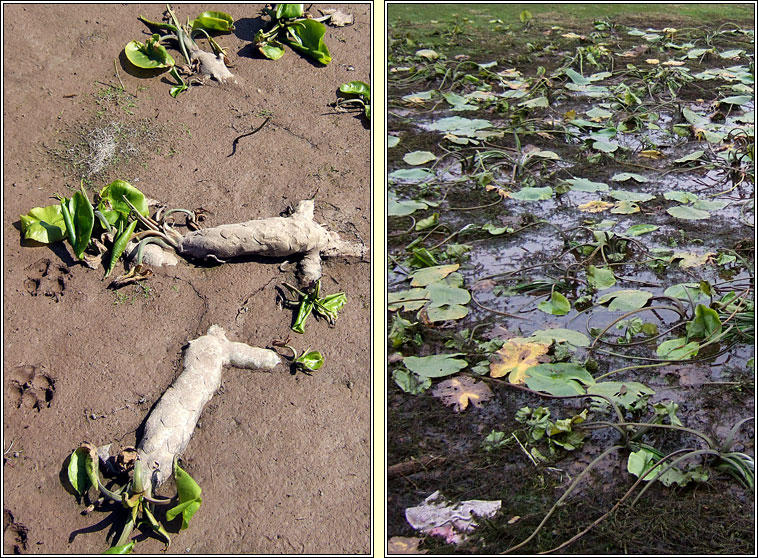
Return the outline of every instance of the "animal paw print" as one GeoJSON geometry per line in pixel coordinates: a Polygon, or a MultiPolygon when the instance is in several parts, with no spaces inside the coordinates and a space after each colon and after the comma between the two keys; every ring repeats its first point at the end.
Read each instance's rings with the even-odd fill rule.
{"type": "Polygon", "coordinates": [[[57,303],[64,292],[66,285],[66,281],[70,273],[69,267],[61,264],[53,264],[47,257],[39,260],[27,268],[30,273],[24,283],[27,292],[33,296],[37,296],[41,294],[53,298],[57,303]]]}
{"type": "Polygon", "coordinates": [[[17,408],[25,407],[35,409],[39,411],[43,408],[49,408],[53,400],[55,389],[55,380],[43,371],[43,367],[35,365],[22,365],[17,367],[11,372],[10,377],[13,387],[12,389],[15,396],[17,408]]]}

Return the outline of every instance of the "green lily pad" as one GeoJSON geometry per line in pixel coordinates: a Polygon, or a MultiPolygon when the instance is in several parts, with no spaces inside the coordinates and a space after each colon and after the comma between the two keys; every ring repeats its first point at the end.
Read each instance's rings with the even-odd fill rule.
{"type": "Polygon", "coordinates": [[[588,394],[602,395],[608,397],[621,407],[629,409],[639,403],[642,398],[655,394],[654,390],[638,382],[617,382],[600,382],[590,386],[586,389],[588,394]]]}
{"type": "Polygon", "coordinates": [[[648,179],[641,175],[634,173],[618,173],[611,177],[611,181],[623,182],[631,179],[639,183],[644,183],[648,181],[648,179]]]}
{"type": "Polygon", "coordinates": [[[675,361],[689,359],[697,355],[700,347],[699,343],[695,341],[688,342],[686,338],[676,338],[661,343],[656,350],[656,354],[663,359],[675,361]]]}
{"type": "Polygon", "coordinates": [[[428,151],[415,151],[406,154],[403,159],[407,164],[412,165],[419,165],[424,164],[437,159],[437,157],[435,154],[428,151]]]}
{"type": "Polygon", "coordinates": [[[400,142],[400,138],[396,136],[392,135],[388,135],[387,138],[387,144],[388,148],[392,148],[397,146],[400,142]]]}
{"type": "Polygon", "coordinates": [[[592,287],[598,290],[603,290],[611,287],[616,284],[616,280],[612,270],[608,268],[600,268],[590,265],[587,272],[587,281],[592,287]]]}
{"type": "Polygon", "coordinates": [[[403,358],[403,364],[412,372],[422,377],[429,378],[436,378],[448,376],[457,373],[468,365],[467,361],[455,357],[461,356],[464,353],[453,353],[449,354],[441,354],[422,357],[415,357],[411,356],[403,358]]]}
{"type": "Polygon", "coordinates": [[[646,291],[630,289],[621,289],[604,295],[597,300],[598,304],[603,304],[610,302],[608,309],[612,311],[629,311],[638,309],[644,307],[653,294],[646,291]]]}
{"type": "Polygon", "coordinates": [[[688,220],[697,220],[708,219],[710,216],[710,212],[697,209],[691,206],[685,206],[677,206],[667,209],[667,213],[676,218],[688,220]]]}
{"type": "Polygon", "coordinates": [[[412,200],[399,201],[396,197],[394,193],[390,192],[388,195],[388,216],[404,216],[409,215],[418,210],[423,210],[428,208],[428,204],[422,201],[412,200]]]}
{"type": "Polygon", "coordinates": [[[427,377],[422,377],[403,368],[393,371],[393,379],[395,382],[403,391],[412,395],[419,395],[431,387],[432,383],[431,379],[427,377]]]}
{"type": "Polygon", "coordinates": [[[595,182],[582,178],[573,178],[563,181],[569,184],[571,191],[591,192],[604,191],[609,190],[609,186],[605,183],[599,182],[595,182]]]}
{"type": "Polygon", "coordinates": [[[664,193],[664,199],[671,201],[676,201],[683,204],[688,204],[699,200],[698,196],[689,192],[681,191],[675,191],[671,190],[664,193]]]}
{"type": "Polygon", "coordinates": [[[624,232],[626,236],[634,237],[649,233],[659,229],[659,227],[654,225],[648,224],[638,224],[630,227],[624,232]]]}
{"type": "Polygon", "coordinates": [[[634,192],[622,190],[611,190],[608,195],[610,195],[614,199],[621,201],[636,202],[642,203],[655,199],[656,195],[639,192],[634,192]]]}
{"type": "Polygon", "coordinates": [[[583,385],[591,385],[596,382],[589,372],[583,367],[574,363],[552,363],[536,365],[530,368],[525,372],[525,383],[530,389],[559,396],[580,395],[586,393],[583,385]]]}
{"type": "Polygon", "coordinates": [[[564,342],[575,347],[587,347],[591,344],[588,337],[582,333],[574,330],[562,328],[551,328],[553,329],[540,330],[534,331],[529,338],[524,338],[531,342],[536,342],[546,344],[553,342],[559,343],[564,342]]]}
{"type": "Polygon", "coordinates": [[[446,264],[448,265],[443,265],[428,267],[415,272],[410,276],[411,280],[411,285],[415,287],[421,287],[426,286],[443,279],[455,271],[460,268],[460,264],[446,264]]]}
{"type": "Polygon", "coordinates": [[[687,155],[673,161],[674,163],[679,164],[687,163],[696,161],[701,159],[705,155],[705,151],[701,150],[697,150],[687,155]]]}
{"type": "Polygon", "coordinates": [[[435,178],[435,174],[427,170],[419,168],[413,169],[399,169],[394,171],[388,175],[388,179],[399,181],[414,183],[418,183],[428,181],[435,178]]]}
{"type": "Polygon", "coordinates": [[[523,201],[538,201],[550,199],[553,195],[553,191],[551,187],[547,186],[548,187],[524,187],[519,191],[511,194],[510,198],[523,201]]]}

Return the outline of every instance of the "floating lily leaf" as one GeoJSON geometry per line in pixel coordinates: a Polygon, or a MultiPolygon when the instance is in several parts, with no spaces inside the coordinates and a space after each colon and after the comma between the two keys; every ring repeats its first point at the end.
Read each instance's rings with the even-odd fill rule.
{"type": "Polygon", "coordinates": [[[419,183],[433,179],[435,175],[427,170],[419,168],[413,169],[398,169],[389,174],[388,178],[392,180],[415,183],[419,183]]]}
{"type": "Polygon", "coordinates": [[[641,175],[633,173],[618,173],[611,177],[611,180],[620,182],[625,181],[632,179],[639,183],[644,183],[648,181],[648,179],[641,175]]]}
{"type": "Polygon", "coordinates": [[[625,215],[640,212],[640,208],[638,204],[627,200],[623,200],[618,202],[617,202],[611,210],[611,213],[616,214],[623,214],[625,215]]]}
{"type": "Polygon", "coordinates": [[[680,191],[668,191],[664,193],[664,198],[671,201],[672,200],[684,204],[695,202],[699,199],[697,195],[688,192],[680,191]]]}
{"type": "Polygon", "coordinates": [[[402,100],[412,103],[422,103],[426,101],[431,100],[437,95],[437,90],[429,90],[427,91],[413,93],[403,96],[402,100]]]}
{"type": "Polygon", "coordinates": [[[615,199],[620,201],[639,202],[646,202],[655,199],[655,195],[639,192],[634,192],[622,190],[611,190],[608,195],[615,199]]]}
{"type": "Polygon", "coordinates": [[[552,188],[548,186],[549,187],[525,187],[517,192],[511,193],[510,198],[523,201],[537,201],[550,199],[553,194],[552,188]]]}
{"type": "Polygon", "coordinates": [[[506,343],[493,355],[490,370],[491,377],[495,378],[508,375],[510,383],[523,384],[526,371],[542,362],[549,349],[549,344],[518,341],[512,339],[506,343]]]}
{"type": "Polygon", "coordinates": [[[525,383],[532,390],[544,392],[557,396],[580,395],[586,393],[583,385],[591,385],[596,382],[589,372],[583,367],[574,363],[551,363],[542,364],[529,368],[526,374],[525,383]]]}
{"type": "Polygon", "coordinates": [[[509,232],[513,232],[513,229],[509,227],[497,227],[491,223],[487,223],[481,226],[483,230],[494,236],[497,236],[509,232]]]}
{"type": "Polygon", "coordinates": [[[690,300],[697,302],[700,297],[705,297],[706,295],[702,292],[698,283],[683,283],[670,286],[664,291],[664,295],[687,301],[690,300]]]}
{"type": "Polygon", "coordinates": [[[402,158],[407,164],[412,165],[420,165],[437,159],[437,156],[432,153],[428,151],[415,151],[407,154],[402,158]]]}
{"type": "Polygon", "coordinates": [[[387,144],[388,148],[392,148],[397,146],[400,142],[400,138],[396,136],[388,134],[387,139],[387,144]]]}
{"type": "Polygon", "coordinates": [[[624,232],[626,236],[634,237],[638,236],[658,230],[659,227],[654,225],[648,224],[638,224],[630,227],[624,232]]]}
{"type": "Polygon", "coordinates": [[[719,200],[698,200],[691,206],[695,209],[707,211],[714,211],[722,209],[728,206],[730,202],[719,200]]]}
{"type": "Polygon", "coordinates": [[[619,144],[614,142],[610,142],[603,140],[595,140],[592,145],[593,149],[606,153],[612,153],[616,151],[620,148],[619,144]]]}
{"type": "Polygon", "coordinates": [[[697,209],[691,206],[676,206],[666,210],[668,214],[679,219],[692,220],[700,220],[710,218],[710,212],[697,209]]]}
{"type": "Polygon", "coordinates": [[[423,202],[414,200],[400,201],[398,200],[393,192],[388,193],[388,216],[404,216],[409,215],[418,210],[423,210],[428,208],[427,204],[423,202]]]}
{"type": "Polygon", "coordinates": [[[30,210],[28,214],[20,216],[21,226],[21,230],[26,240],[31,240],[46,244],[54,243],[65,238],[66,232],[65,226],[60,204],[55,204],[45,207],[36,207],[30,210]]]}
{"type": "Polygon", "coordinates": [[[696,161],[702,158],[706,153],[702,150],[697,150],[687,155],[673,161],[674,163],[679,164],[687,163],[696,161]]]}
{"type": "Polygon", "coordinates": [[[565,342],[576,347],[588,347],[590,342],[587,336],[580,332],[574,330],[561,328],[551,328],[553,329],[540,330],[534,331],[530,337],[525,339],[531,341],[546,344],[554,342],[559,343],[565,342]]]}
{"type": "Polygon", "coordinates": [[[175,61],[163,46],[159,44],[160,36],[155,34],[143,44],[135,40],[128,43],[124,49],[126,57],[134,66],[144,69],[159,69],[170,68],[175,65],[175,61]]]}
{"type": "Polygon", "coordinates": [[[591,80],[585,77],[581,74],[570,68],[565,70],[565,74],[569,77],[574,84],[581,85],[587,85],[591,83],[591,80]]]}
{"type": "Polygon", "coordinates": [[[720,104],[728,104],[741,106],[749,103],[753,101],[753,97],[748,95],[742,95],[740,96],[732,96],[724,98],[719,101],[720,104]]]}
{"type": "Polygon", "coordinates": [[[600,107],[593,107],[592,109],[586,112],[587,116],[594,120],[604,120],[609,118],[613,116],[613,112],[607,110],[600,107]]]}
{"type": "Polygon", "coordinates": [[[600,268],[590,265],[587,272],[587,282],[593,287],[598,290],[603,290],[611,287],[616,284],[616,280],[612,270],[607,268],[600,268]]]}
{"type": "Polygon", "coordinates": [[[468,407],[469,402],[476,407],[480,407],[482,403],[488,400],[494,395],[485,382],[479,381],[466,376],[462,376],[445,380],[438,384],[432,392],[434,396],[440,398],[445,405],[454,406],[454,412],[460,412],[464,410],[468,407]]]}
{"type": "Polygon", "coordinates": [[[549,100],[545,97],[539,97],[523,101],[517,105],[524,108],[544,108],[549,107],[549,100]]]}
{"type": "Polygon", "coordinates": [[[574,178],[563,181],[570,185],[570,189],[573,191],[590,192],[605,191],[609,190],[609,186],[605,183],[599,182],[595,182],[582,178],[574,178]]]}
{"type": "Polygon", "coordinates": [[[492,127],[492,122],[482,119],[468,119],[455,116],[440,119],[429,126],[429,130],[445,132],[457,136],[472,137],[476,137],[477,132],[492,127]]]}
{"type": "Polygon", "coordinates": [[[457,373],[468,365],[467,361],[455,357],[461,356],[464,353],[453,353],[449,354],[441,354],[422,357],[416,357],[410,356],[403,359],[404,365],[412,372],[422,377],[429,378],[435,378],[448,376],[457,373]]]}
{"type": "Polygon", "coordinates": [[[420,310],[428,301],[425,288],[413,288],[411,289],[388,293],[388,310],[393,311],[402,310],[407,311],[420,310]]]}
{"type": "Polygon", "coordinates": [[[661,343],[656,350],[656,354],[663,359],[675,361],[689,359],[697,355],[700,347],[699,343],[695,341],[688,342],[686,338],[676,338],[661,343]]]}
{"type": "Polygon", "coordinates": [[[644,307],[652,296],[652,293],[646,291],[630,289],[624,289],[607,293],[598,299],[598,304],[604,304],[610,301],[608,309],[612,311],[625,311],[635,310],[644,307]]]}
{"type": "Polygon", "coordinates": [[[546,313],[559,316],[568,314],[571,308],[568,299],[563,295],[557,291],[553,291],[549,301],[543,301],[538,304],[538,309],[546,313]]]}
{"type": "Polygon", "coordinates": [[[412,280],[411,285],[415,287],[422,287],[443,279],[453,272],[460,268],[460,264],[449,264],[447,265],[443,265],[425,268],[415,272],[410,276],[412,280]]]}
{"type": "Polygon", "coordinates": [[[648,396],[656,394],[654,390],[638,382],[600,382],[586,388],[588,394],[602,395],[607,397],[623,408],[632,409],[644,403],[648,396]]]}
{"type": "Polygon", "coordinates": [[[433,384],[430,378],[420,376],[403,368],[393,371],[393,379],[395,382],[403,391],[412,395],[417,395],[422,393],[428,389],[433,384]]]}

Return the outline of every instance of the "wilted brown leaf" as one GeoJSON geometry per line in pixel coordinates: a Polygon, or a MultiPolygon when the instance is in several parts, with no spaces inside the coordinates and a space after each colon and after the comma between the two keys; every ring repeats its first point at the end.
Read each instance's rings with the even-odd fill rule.
{"type": "Polygon", "coordinates": [[[454,411],[459,412],[465,410],[470,402],[475,406],[479,407],[483,402],[491,398],[493,394],[485,382],[478,382],[472,378],[465,376],[461,376],[446,380],[437,385],[432,392],[434,396],[439,398],[447,405],[454,405],[454,411]]]}
{"type": "Polygon", "coordinates": [[[525,372],[530,368],[546,361],[544,357],[548,351],[550,345],[539,343],[534,343],[522,342],[511,340],[504,344],[493,356],[494,359],[490,366],[490,375],[495,378],[509,375],[509,382],[516,384],[524,384],[525,372]]]}
{"type": "Polygon", "coordinates": [[[320,11],[325,15],[331,15],[329,23],[334,26],[341,27],[347,25],[353,24],[354,18],[352,14],[347,14],[339,10],[333,9],[325,9],[320,11]]]}

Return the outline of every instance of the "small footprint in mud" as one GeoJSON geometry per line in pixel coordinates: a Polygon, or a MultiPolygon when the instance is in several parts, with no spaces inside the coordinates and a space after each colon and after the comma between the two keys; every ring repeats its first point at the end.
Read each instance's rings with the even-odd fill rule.
{"type": "Polygon", "coordinates": [[[42,366],[34,365],[20,365],[13,369],[10,374],[10,378],[12,385],[12,394],[15,399],[17,408],[25,407],[35,409],[39,411],[43,408],[50,408],[53,399],[55,390],[55,380],[45,373],[42,366]]]}
{"type": "Polygon", "coordinates": [[[4,508],[4,537],[6,541],[13,541],[13,554],[21,554],[22,552],[27,550],[28,532],[28,528],[19,523],[15,522],[13,513],[4,508]]]}
{"type": "Polygon", "coordinates": [[[42,258],[27,268],[30,273],[24,283],[26,291],[33,296],[37,296],[41,294],[53,298],[57,303],[64,292],[66,285],[66,281],[70,273],[69,267],[61,264],[53,264],[48,258],[42,258]]]}

